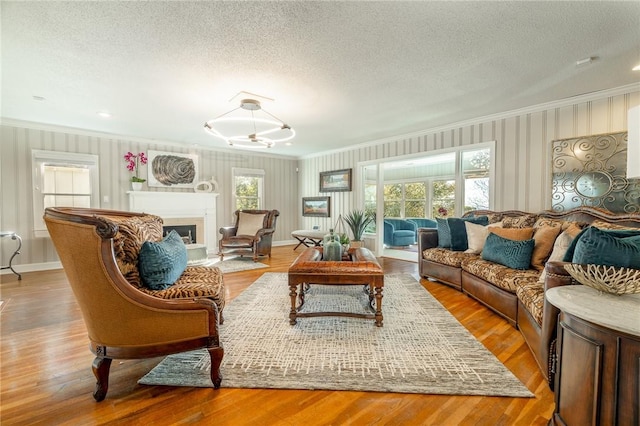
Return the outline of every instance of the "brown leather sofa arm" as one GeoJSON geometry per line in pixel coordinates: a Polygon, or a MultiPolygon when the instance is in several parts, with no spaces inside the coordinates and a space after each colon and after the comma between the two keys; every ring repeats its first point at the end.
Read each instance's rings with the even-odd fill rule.
{"type": "MultiPolygon", "coordinates": [[[[546,296],[544,300],[540,343],[542,356],[547,356],[546,364],[548,367],[548,378],[551,389],[554,387],[555,367],[555,343],[557,336],[557,327],[558,317],[560,310],[546,300],[546,296]]],[[[547,262],[545,267],[546,273],[544,286],[545,292],[549,289],[556,287],[577,284],[564,268],[565,262],[547,262]]]]}
{"type": "Polygon", "coordinates": [[[425,250],[430,248],[434,248],[438,246],[438,238],[437,229],[431,228],[418,228],[417,232],[418,234],[418,245],[419,253],[421,253],[425,250]]]}

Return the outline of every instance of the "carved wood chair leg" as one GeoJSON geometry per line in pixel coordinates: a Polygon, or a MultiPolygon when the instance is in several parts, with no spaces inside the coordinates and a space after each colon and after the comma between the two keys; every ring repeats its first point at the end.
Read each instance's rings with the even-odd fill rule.
{"type": "Polygon", "coordinates": [[[217,389],[221,386],[222,376],[220,370],[221,361],[223,360],[224,351],[222,347],[212,347],[208,349],[211,360],[211,370],[210,368],[211,379],[215,389],[217,389]]]}
{"type": "Polygon", "coordinates": [[[109,372],[112,359],[100,357],[96,357],[93,362],[92,367],[93,372],[97,380],[95,390],[93,394],[94,399],[99,402],[105,399],[108,389],[109,372]]]}

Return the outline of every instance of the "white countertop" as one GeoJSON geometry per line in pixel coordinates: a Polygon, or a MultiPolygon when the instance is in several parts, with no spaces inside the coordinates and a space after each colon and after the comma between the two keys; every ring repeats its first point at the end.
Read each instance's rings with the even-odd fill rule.
{"type": "Polygon", "coordinates": [[[562,311],[592,323],[615,330],[640,337],[640,294],[615,295],[601,292],[590,287],[582,285],[571,285],[552,288],[546,291],[545,295],[548,301],[562,311]]]}

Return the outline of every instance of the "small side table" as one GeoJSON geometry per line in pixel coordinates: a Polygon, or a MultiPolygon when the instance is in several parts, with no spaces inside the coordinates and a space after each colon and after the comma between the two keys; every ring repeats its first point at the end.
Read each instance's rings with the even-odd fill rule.
{"type": "Polygon", "coordinates": [[[10,232],[0,232],[0,238],[7,237],[11,237],[12,240],[16,240],[18,245],[16,249],[10,258],[8,266],[4,266],[0,268],[2,270],[6,269],[10,269],[12,272],[18,276],[18,280],[21,280],[21,275],[13,268],[12,264],[14,257],[20,254],[20,250],[22,245],[22,240],[20,236],[14,232],[8,231],[10,232]]]}
{"type": "Polygon", "coordinates": [[[318,230],[294,230],[291,234],[298,242],[298,243],[293,250],[295,251],[300,245],[304,245],[306,247],[311,247],[310,243],[311,244],[316,247],[320,247],[323,239],[327,232],[318,230]]]}

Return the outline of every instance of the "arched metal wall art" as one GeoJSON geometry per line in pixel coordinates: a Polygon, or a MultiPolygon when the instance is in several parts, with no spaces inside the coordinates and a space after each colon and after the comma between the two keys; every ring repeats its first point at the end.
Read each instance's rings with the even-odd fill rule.
{"type": "Polygon", "coordinates": [[[552,209],[556,211],[565,211],[576,207],[587,206],[601,208],[614,212],[624,212],[629,213],[640,212],[640,179],[626,179],[627,137],[627,132],[612,133],[557,140],[552,141],[552,209]]]}

